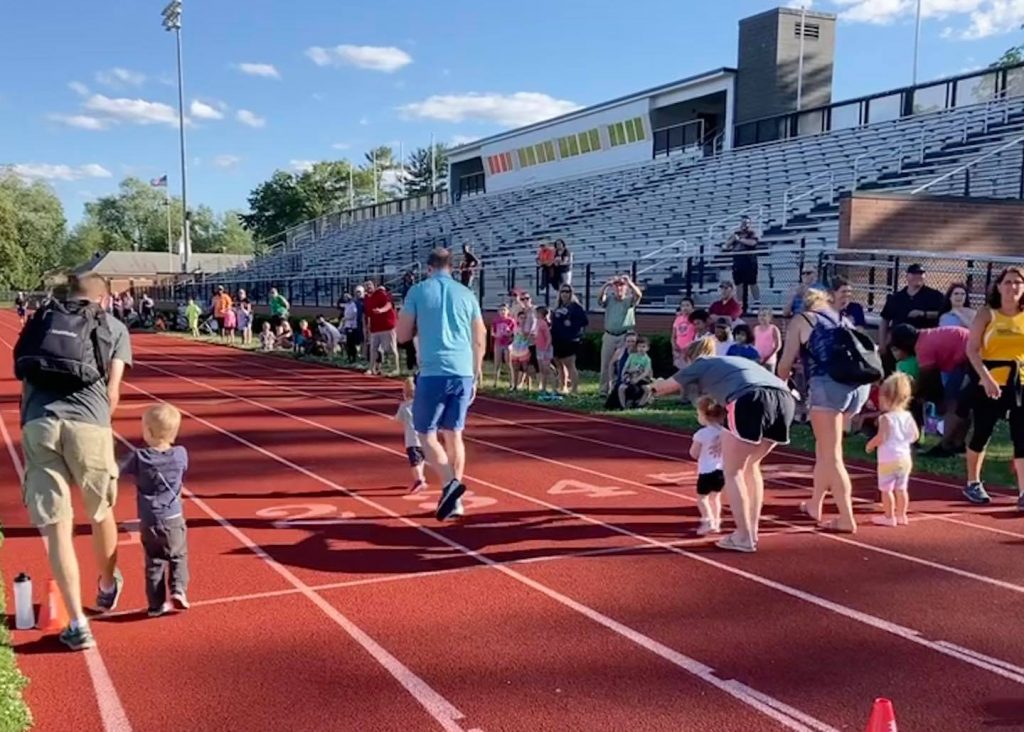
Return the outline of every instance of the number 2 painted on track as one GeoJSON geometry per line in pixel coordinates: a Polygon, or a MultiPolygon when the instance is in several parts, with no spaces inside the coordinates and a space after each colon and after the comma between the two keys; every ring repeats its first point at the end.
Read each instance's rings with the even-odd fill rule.
{"type": "Polygon", "coordinates": [[[288,528],[333,525],[345,523],[349,519],[354,518],[355,514],[350,511],[343,511],[339,512],[336,506],[329,504],[287,504],[278,506],[268,507],[257,511],[256,515],[261,518],[277,519],[270,524],[275,528],[288,528]]]}
{"type": "Polygon", "coordinates": [[[576,494],[584,495],[591,498],[606,498],[636,495],[634,491],[617,486],[598,486],[571,479],[565,479],[557,482],[548,490],[549,494],[557,495],[576,494]]]}

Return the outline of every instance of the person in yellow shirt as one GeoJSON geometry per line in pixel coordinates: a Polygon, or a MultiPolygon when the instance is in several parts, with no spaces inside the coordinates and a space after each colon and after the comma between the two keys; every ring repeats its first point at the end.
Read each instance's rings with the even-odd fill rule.
{"type": "Polygon", "coordinates": [[[1017,508],[1024,513],[1024,371],[1024,267],[1011,266],[1003,270],[997,279],[986,308],[981,309],[972,323],[966,349],[968,358],[978,377],[977,392],[971,401],[974,417],[974,430],[967,448],[967,484],[963,492],[968,501],[977,505],[991,502],[980,477],[987,446],[996,425],[1003,418],[1008,419],[1014,454],[1014,464],[1019,494],[1017,508]]]}

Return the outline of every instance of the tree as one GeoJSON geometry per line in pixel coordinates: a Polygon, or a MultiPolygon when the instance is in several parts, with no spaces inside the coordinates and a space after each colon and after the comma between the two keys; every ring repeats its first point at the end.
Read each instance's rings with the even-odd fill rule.
{"type": "Polygon", "coordinates": [[[431,158],[431,151],[429,147],[416,149],[409,155],[406,167],[406,195],[411,196],[423,195],[431,192],[433,182],[436,177],[436,191],[446,190],[448,173],[448,149],[442,142],[434,145],[433,162],[431,158]]]}
{"type": "Polygon", "coordinates": [[[61,262],[66,236],[66,223],[61,202],[48,186],[39,182],[29,183],[11,174],[0,174],[0,286],[11,288],[29,288],[37,286],[44,272],[57,266],[61,262]]]}
{"type": "MultiPolygon", "coordinates": [[[[988,68],[995,68],[1019,64],[1024,62],[1024,43],[1013,47],[1006,50],[1001,57],[991,64],[988,68]]],[[[1024,30],[1024,24],[1020,27],[1024,30]]]]}
{"type": "Polygon", "coordinates": [[[136,178],[128,177],[121,182],[118,193],[102,197],[85,205],[86,217],[94,221],[103,232],[104,250],[167,251],[166,214],[165,196],[147,183],[136,178]]]}
{"type": "Polygon", "coordinates": [[[253,189],[248,198],[249,212],[241,217],[243,225],[250,231],[255,240],[259,241],[276,235],[306,219],[303,193],[299,188],[296,176],[291,173],[277,170],[271,178],[253,189]]]}

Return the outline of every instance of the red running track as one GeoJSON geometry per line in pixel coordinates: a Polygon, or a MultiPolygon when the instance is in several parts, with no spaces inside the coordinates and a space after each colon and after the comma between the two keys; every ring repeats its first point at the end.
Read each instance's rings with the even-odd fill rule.
{"type": "MultiPolygon", "coordinates": [[[[983,511],[967,510],[943,481],[914,481],[911,526],[898,530],[865,525],[855,537],[817,533],[797,512],[811,481],[806,457],[780,452],[769,468],[766,532],[758,555],[728,555],[695,536],[694,476],[685,434],[482,398],[474,405],[468,429],[467,517],[444,525],[432,519],[433,496],[408,496],[401,428],[391,420],[399,397],[396,384],[361,375],[157,336],[141,336],[115,429],[128,442],[140,439],[139,414],[156,399],[167,399],[185,412],[181,441],[192,453],[188,513],[193,610],[157,620],[145,619],[141,550],[131,533],[122,535],[121,563],[128,581],[120,612],[93,620],[98,652],[65,654],[53,638],[15,630],[14,641],[39,730],[312,729],[367,730],[851,730],[863,728],[873,697],[890,697],[903,730],[959,730],[1024,725],[1024,640],[1007,625],[1024,601],[1024,583],[1018,558],[1024,530],[1009,498],[983,511]]],[[[17,487],[17,384],[8,375],[0,386],[1,424],[10,448],[0,507],[7,542],[0,564],[7,579],[24,569],[40,580],[47,574],[39,535],[26,522],[17,487]]],[[[860,512],[873,511],[873,474],[854,468],[860,512]]],[[[8,374],[15,321],[0,315],[0,367],[8,374]]],[[[87,593],[94,573],[84,526],[78,541],[87,593]]],[[[134,519],[134,489],[122,483],[118,519],[134,519]]]]}

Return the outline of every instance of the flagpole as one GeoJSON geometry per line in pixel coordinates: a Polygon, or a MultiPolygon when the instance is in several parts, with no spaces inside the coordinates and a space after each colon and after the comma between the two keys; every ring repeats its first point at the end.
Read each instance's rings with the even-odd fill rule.
{"type": "Polygon", "coordinates": [[[167,243],[169,258],[169,272],[174,272],[175,270],[173,259],[172,232],[171,203],[169,192],[169,181],[165,181],[165,200],[167,224],[167,243]]]}
{"type": "Polygon", "coordinates": [[[376,206],[379,202],[379,189],[377,171],[377,163],[376,148],[374,148],[372,152],[373,160],[373,171],[374,193],[374,203],[376,206]]]}
{"type": "Polygon", "coordinates": [[[404,174],[404,141],[400,142],[399,163],[399,171],[402,199],[406,197],[406,188],[404,174]]]}
{"type": "Polygon", "coordinates": [[[922,0],[917,0],[916,9],[915,32],[914,38],[913,53],[912,82],[912,86],[916,86],[918,73],[918,61],[920,34],[921,28],[922,6],[922,0]]]}
{"type": "Polygon", "coordinates": [[[801,6],[800,27],[800,36],[797,81],[797,88],[796,111],[802,110],[802,99],[804,66],[805,43],[806,13],[807,10],[806,3],[801,6]]]}
{"type": "Polygon", "coordinates": [[[355,208],[354,191],[354,178],[353,167],[351,163],[349,165],[349,203],[350,211],[355,208]]]}

